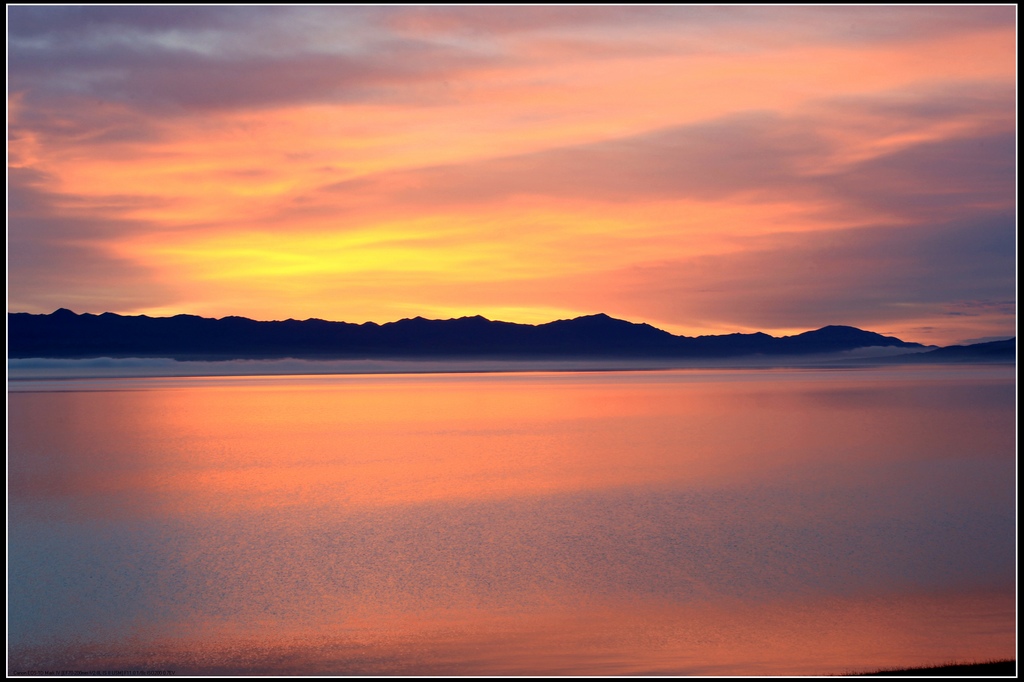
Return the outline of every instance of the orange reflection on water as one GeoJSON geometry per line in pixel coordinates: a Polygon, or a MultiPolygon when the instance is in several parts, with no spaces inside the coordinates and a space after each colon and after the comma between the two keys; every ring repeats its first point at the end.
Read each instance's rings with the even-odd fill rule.
{"type": "Polygon", "coordinates": [[[307,632],[290,623],[264,623],[264,630],[276,635],[257,635],[222,622],[187,623],[178,634],[134,645],[80,645],[64,655],[89,662],[90,670],[137,668],[174,671],[178,674],[238,674],[248,670],[278,675],[672,675],[710,676],[839,675],[887,668],[937,664],[950,660],[995,660],[1014,656],[1015,618],[1011,594],[980,592],[955,596],[927,594],[889,595],[867,600],[837,598],[815,601],[744,603],[737,600],[681,606],[646,600],[580,605],[576,608],[503,614],[465,606],[391,619],[369,614],[307,632]]]}
{"type": "Polygon", "coordinates": [[[625,486],[720,485],[779,475],[811,476],[801,465],[824,458],[836,466],[878,457],[892,460],[1006,452],[1013,444],[1005,415],[978,408],[965,425],[962,406],[941,403],[950,386],[939,382],[910,387],[838,377],[826,385],[795,372],[774,376],[775,383],[737,384],[721,378],[723,373],[655,373],[644,374],[321,377],[263,379],[255,377],[162,380],[159,390],[93,392],[86,401],[67,394],[61,429],[42,423],[32,436],[43,441],[29,446],[59,459],[32,482],[14,470],[16,492],[21,486],[73,495],[77,485],[83,495],[144,492],[149,504],[231,511],[300,503],[372,506],[439,500],[498,498],[625,486]],[[93,458],[84,467],[79,456],[67,461],[61,453],[84,450],[93,458]],[[956,409],[959,426],[951,429],[943,415],[956,409]],[[885,450],[876,446],[884,433],[885,450]]]}
{"type": "Polygon", "coordinates": [[[11,599],[14,661],[48,661],[47,668],[142,668],[205,672],[417,674],[808,674],[1014,655],[1014,389],[1012,373],[997,369],[961,374],[954,370],[689,372],[116,380],[73,392],[10,393],[11,599]]]}

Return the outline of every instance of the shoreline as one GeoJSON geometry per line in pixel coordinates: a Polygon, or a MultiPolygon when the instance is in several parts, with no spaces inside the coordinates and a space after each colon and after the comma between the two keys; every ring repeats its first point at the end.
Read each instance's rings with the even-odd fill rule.
{"type": "Polygon", "coordinates": [[[976,676],[1017,677],[1016,659],[1002,659],[979,662],[952,662],[934,666],[917,666],[905,668],[885,668],[868,672],[846,673],[841,676],[976,676]]]}

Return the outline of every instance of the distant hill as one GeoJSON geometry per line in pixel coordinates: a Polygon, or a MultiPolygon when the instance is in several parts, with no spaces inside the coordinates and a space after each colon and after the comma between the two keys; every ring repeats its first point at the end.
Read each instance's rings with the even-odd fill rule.
{"type": "Polygon", "coordinates": [[[990,362],[1003,363],[1016,361],[1016,337],[1010,339],[967,345],[956,345],[914,354],[891,356],[885,360],[891,362],[958,363],[967,363],[990,362]]]}
{"type": "Polygon", "coordinates": [[[189,315],[166,317],[78,314],[63,308],[48,315],[8,312],[8,353],[11,358],[158,357],[184,359],[311,358],[584,358],[595,359],[728,358],[750,356],[798,356],[846,351],[878,346],[924,350],[922,345],[847,326],[830,326],[793,336],[777,338],[761,333],[690,337],[674,335],[646,324],[633,323],[599,314],[535,325],[492,321],[480,316],[433,321],[419,317],[383,324],[356,324],[318,320],[256,321],[241,317],[207,318],[189,315]]]}

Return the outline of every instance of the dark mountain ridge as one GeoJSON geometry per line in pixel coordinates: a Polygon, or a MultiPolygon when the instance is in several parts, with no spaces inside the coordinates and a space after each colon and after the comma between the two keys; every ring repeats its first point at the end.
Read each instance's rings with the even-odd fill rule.
{"type": "Polygon", "coordinates": [[[918,363],[1012,363],[1016,361],[1017,350],[1015,337],[1009,339],[966,345],[955,345],[912,354],[888,356],[881,361],[899,363],[907,362],[918,363]]]}
{"type": "Polygon", "coordinates": [[[317,358],[441,358],[467,357],[505,359],[524,358],[723,358],[762,355],[784,356],[830,353],[882,346],[924,350],[926,346],[846,326],[828,326],[793,336],[777,338],[761,333],[690,337],[673,335],[647,324],[634,323],[599,314],[535,325],[491,321],[481,316],[432,321],[419,317],[382,324],[333,322],[318,319],[273,321],[259,321],[233,316],[217,319],[188,315],[166,317],[78,314],[63,308],[51,314],[8,313],[8,354],[10,358],[162,357],[180,359],[317,358]]]}

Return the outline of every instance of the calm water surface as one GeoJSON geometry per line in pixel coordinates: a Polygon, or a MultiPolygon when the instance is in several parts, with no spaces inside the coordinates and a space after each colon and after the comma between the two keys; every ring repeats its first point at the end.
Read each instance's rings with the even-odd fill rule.
{"type": "Polygon", "coordinates": [[[187,673],[436,674],[816,674],[1015,655],[1015,380],[1013,367],[826,370],[691,370],[644,372],[58,380],[11,382],[9,396],[9,671],[159,669],[187,673]]]}

